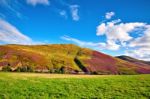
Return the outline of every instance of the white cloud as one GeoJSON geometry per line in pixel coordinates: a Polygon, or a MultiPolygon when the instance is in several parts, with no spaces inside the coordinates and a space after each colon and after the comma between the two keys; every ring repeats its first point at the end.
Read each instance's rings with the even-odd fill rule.
{"type": "Polygon", "coordinates": [[[131,47],[135,47],[146,48],[144,49],[148,48],[150,51],[150,25],[147,25],[145,26],[146,30],[144,32],[143,36],[138,37],[131,41],[129,46],[131,47]]]}
{"type": "Polygon", "coordinates": [[[109,42],[105,43],[101,42],[96,43],[92,42],[88,42],[79,40],[78,39],[67,36],[62,36],[61,39],[73,42],[77,44],[79,44],[77,45],[84,47],[82,46],[92,48],[96,50],[101,50],[106,49],[117,50],[119,47],[119,45],[117,45],[114,43],[109,42]]]}
{"type": "Polygon", "coordinates": [[[138,22],[124,23],[120,23],[120,21],[115,20],[117,21],[115,21],[108,22],[104,23],[101,23],[97,28],[97,33],[95,33],[99,36],[105,35],[106,37],[106,44],[111,46],[108,46],[107,45],[107,49],[112,50],[112,48],[111,47],[115,48],[116,46],[116,50],[119,50],[120,47],[125,47],[123,48],[130,49],[126,51],[125,54],[132,57],[144,60],[150,60],[150,25],[146,24],[147,23],[138,22]],[[135,37],[132,35],[130,34],[135,33],[136,35],[135,30],[139,33],[143,35],[138,35],[135,37]]]}
{"type": "Polygon", "coordinates": [[[111,19],[115,14],[114,12],[107,12],[105,15],[106,20],[107,19],[111,19]]]}
{"type": "Polygon", "coordinates": [[[70,9],[71,11],[72,17],[74,21],[78,21],[80,18],[78,14],[78,10],[79,6],[77,5],[70,5],[70,9]]]}
{"type": "Polygon", "coordinates": [[[31,5],[36,6],[37,4],[46,5],[50,5],[50,4],[49,0],[27,0],[27,3],[31,5]]]}
{"type": "Polygon", "coordinates": [[[108,40],[106,44],[106,45],[105,49],[110,50],[118,50],[120,47],[120,45],[115,43],[113,40],[108,40]]]}
{"type": "Polygon", "coordinates": [[[67,14],[65,10],[63,10],[58,13],[65,18],[67,18],[67,14]]]}
{"type": "Polygon", "coordinates": [[[125,54],[132,57],[144,60],[150,60],[150,25],[148,25],[144,23],[137,22],[125,23],[120,23],[120,20],[115,20],[113,21],[100,24],[97,28],[97,35],[101,37],[103,35],[107,36],[106,37],[106,41],[104,42],[90,42],[82,41],[78,39],[69,37],[67,36],[63,36],[62,39],[73,42],[81,46],[92,48],[98,50],[105,50],[103,49],[110,50],[118,50],[122,47],[126,48],[128,50],[125,54]],[[131,34],[136,32],[134,30],[143,32],[143,35],[139,37],[133,37],[131,34]],[[141,30],[141,28],[146,28],[142,31],[141,30]],[[134,50],[131,50],[132,49],[134,50]]]}
{"type": "MultiPolygon", "coordinates": [[[[128,51],[125,52],[126,55],[136,58],[144,60],[149,60],[150,62],[150,29],[150,25],[142,22],[135,22],[123,23],[119,18],[118,20],[114,20],[109,22],[106,22],[106,20],[98,26],[97,25],[97,30],[96,35],[102,37],[100,36],[105,36],[106,38],[106,45],[111,45],[106,47],[108,48],[106,49],[112,50],[111,47],[116,47],[116,50],[119,50],[120,48],[124,48],[128,51]]],[[[113,12],[108,12],[110,13],[106,13],[105,17],[106,19],[110,19],[116,14],[113,12]]]]}
{"type": "Polygon", "coordinates": [[[104,48],[105,46],[105,44],[103,43],[96,43],[90,42],[82,41],[78,39],[67,36],[62,36],[61,39],[68,41],[74,42],[76,44],[82,47],[87,47],[92,48],[96,50],[99,50],[99,47],[104,48]]]}
{"type": "Polygon", "coordinates": [[[146,30],[144,32],[142,36],[135,38],[131,41],[130,40],[129,47],[136,49],[135,50],[131,50],[127,51],[126,52],[125,54],[135,58],[139,58],[138,59],[150,61],[150,25],[145,25],[146,30]]]}
{"type": "Polygon", "coordinates": [[[32,42],[32,40],[28,37],[20,32],[17,28],[6,21],[2,19],[0,19],[0,42],[1,42],[9,44],[31,44],[32,42]]]}
{"type": "Polygon", "coordinates": [[[109,22],[107,20],[107,22],[105,21],[103,22],[99,25],[97,27],[96,35],[100,37],[102,36],[106,37],[105,41],[103,42],[90,42],[84,41],[74,38],[67,36],[60,37],[62,38],[62,39],[73,42],[81,46],[92,48],[96,50],[118,50],[119,52],[120,48],[123,48],[125,51],[126,49],[125,53],[126,55],[139,59],[145,60],[149,60],[150,62],[150,25],[142,22],[134,22],[124,23],[119,19],[117,20],[113,20],[109,22]]]}
{"type": "Polygon", "coordinates": [[[18,0],[0,0],[0,6],[3,12],[3,13],[1,13],[2,16],[0,17],[4,18],[4,16],[12,16],[15,17],[13,16],[20,18],[22,18],[23,17],[21,13],[19,11],[22,5],[21,6],[21,2],[20,4],[18,0]],[[6,13],[4,13],[4,12],[5,12],[6,13]]]}
{"type": "Polygon", "coordinates": [[[133,23],[117,23],[121,21],[117,20],[119,21],[116,20],[114,21],[113,21],[105,23],[100,24],[97,28],[97,33],[95,33],[99,36],[105,35],[106,36],[106,40],[107,42],[111,42],[112,45],[117,45],[118,41],[120,43],[122,43],[120,44],[124,46],[125,44],[125,42],[129,41],[134,37],[130,36],[130,32],[131,32],[137,28],[137,27],[141,27],[145,26],[145,23],[141,23],[137,22],[133,23]]]}
{"type": "Polygon", "coordinates": [[[130,56],[137,59],[148,61],[150,61],[150,49],[143,49],[139,48],[141,49],[129,50],[125,52],[125,55],[130,56]]]}

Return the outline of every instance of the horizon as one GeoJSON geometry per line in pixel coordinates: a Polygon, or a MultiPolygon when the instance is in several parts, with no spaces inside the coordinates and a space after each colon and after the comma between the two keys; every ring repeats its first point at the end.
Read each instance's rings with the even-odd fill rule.
{"type": "Polygon", "coordinates": [[[89,48],[95,50],[114,56],[125,55],[133,57],[138,59],[150,61],[150,11],[149,13],[150,7],[150,0],[121,0],[123,1],[118,0],[114,1],[115,0],[97,0],[93,1],[79,0],[21,0],[23,1],[15,0],[1,0],[0,3],[0,45],[11,44],[31,45],[48,44],[74,44],[83,47],[89,48]]]}

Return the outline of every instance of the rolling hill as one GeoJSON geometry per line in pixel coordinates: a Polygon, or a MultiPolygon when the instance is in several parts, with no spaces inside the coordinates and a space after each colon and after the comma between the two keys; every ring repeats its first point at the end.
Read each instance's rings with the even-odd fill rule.
{"type": "Polygon", "coordinates": [[[123,55],[121,56],[117,56],[117,58],[119,58],[123,60],[128,61],[134,63],[138,65],[143,65],[147,66],[145,65],[150,65],[150,61],[145,61],[136,59],[128,56],[123,55]]]}
{"type": "Polygon", "coordinates": [[[67,73],[84,74],[82,73],[89,74],[145,74],[150,73],[150,66],[149,64],[145,65],[141,64],[140,65],[134,62],[124,60],[120,58],[113,57],[100,52],[96,51],[86,48],[82,48],[78,46],[71,44],[53,44],[51,45],[0,45],[0,70],[3,71],[7,71],[28,72],[40,72],[61,73],[67,73]]]}

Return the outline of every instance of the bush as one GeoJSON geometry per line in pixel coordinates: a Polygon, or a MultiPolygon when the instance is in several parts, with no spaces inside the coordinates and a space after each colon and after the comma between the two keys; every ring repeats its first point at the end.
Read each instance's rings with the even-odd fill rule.
{"type": "Polygon", "coordinates": [[[64,74],[65,72],[65,67],[63,66],[59,69],[60,68],[54,69],[50,69],[49,72],[52,73],[64,74]]]}
{"type": "Polygon", "coordinates": [[[9,71],[12,71],[10,66],[4,66],[3,68],[2,66],[2,71],[7,71],[5,72],[9,71]]]}
{"type": "Polygon", "coordinates": [[[63,65],[60,69],[60,73],[64,74],[65,72],[65,67],[63,65]]]}
{"type": "Polygon", "coordinates": [[[92,72],[91,73],[91,74],[96,75],[100,74],[99,73],[95,71],[94,71],[92,72]]]}
{"type": "Polygon", "coordinates": [[[14,71],[21,72],[33,72],[33,68],[28,66],[22,66],[24,67],[19,67],[14,71]]]}

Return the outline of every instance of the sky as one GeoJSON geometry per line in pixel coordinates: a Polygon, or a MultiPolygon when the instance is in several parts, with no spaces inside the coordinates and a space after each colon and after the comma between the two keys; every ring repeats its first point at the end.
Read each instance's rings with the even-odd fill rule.
{"type": "Polygon", "coordinates": [[[27,45],[44,44],[75,44],[80,46],[89,48],[114,56],[123,55],[127,55],[136,58],[144,60],[150,61],[150,4],[150,0],[0,0],[0,44],[23,44],[27,45]]]}

